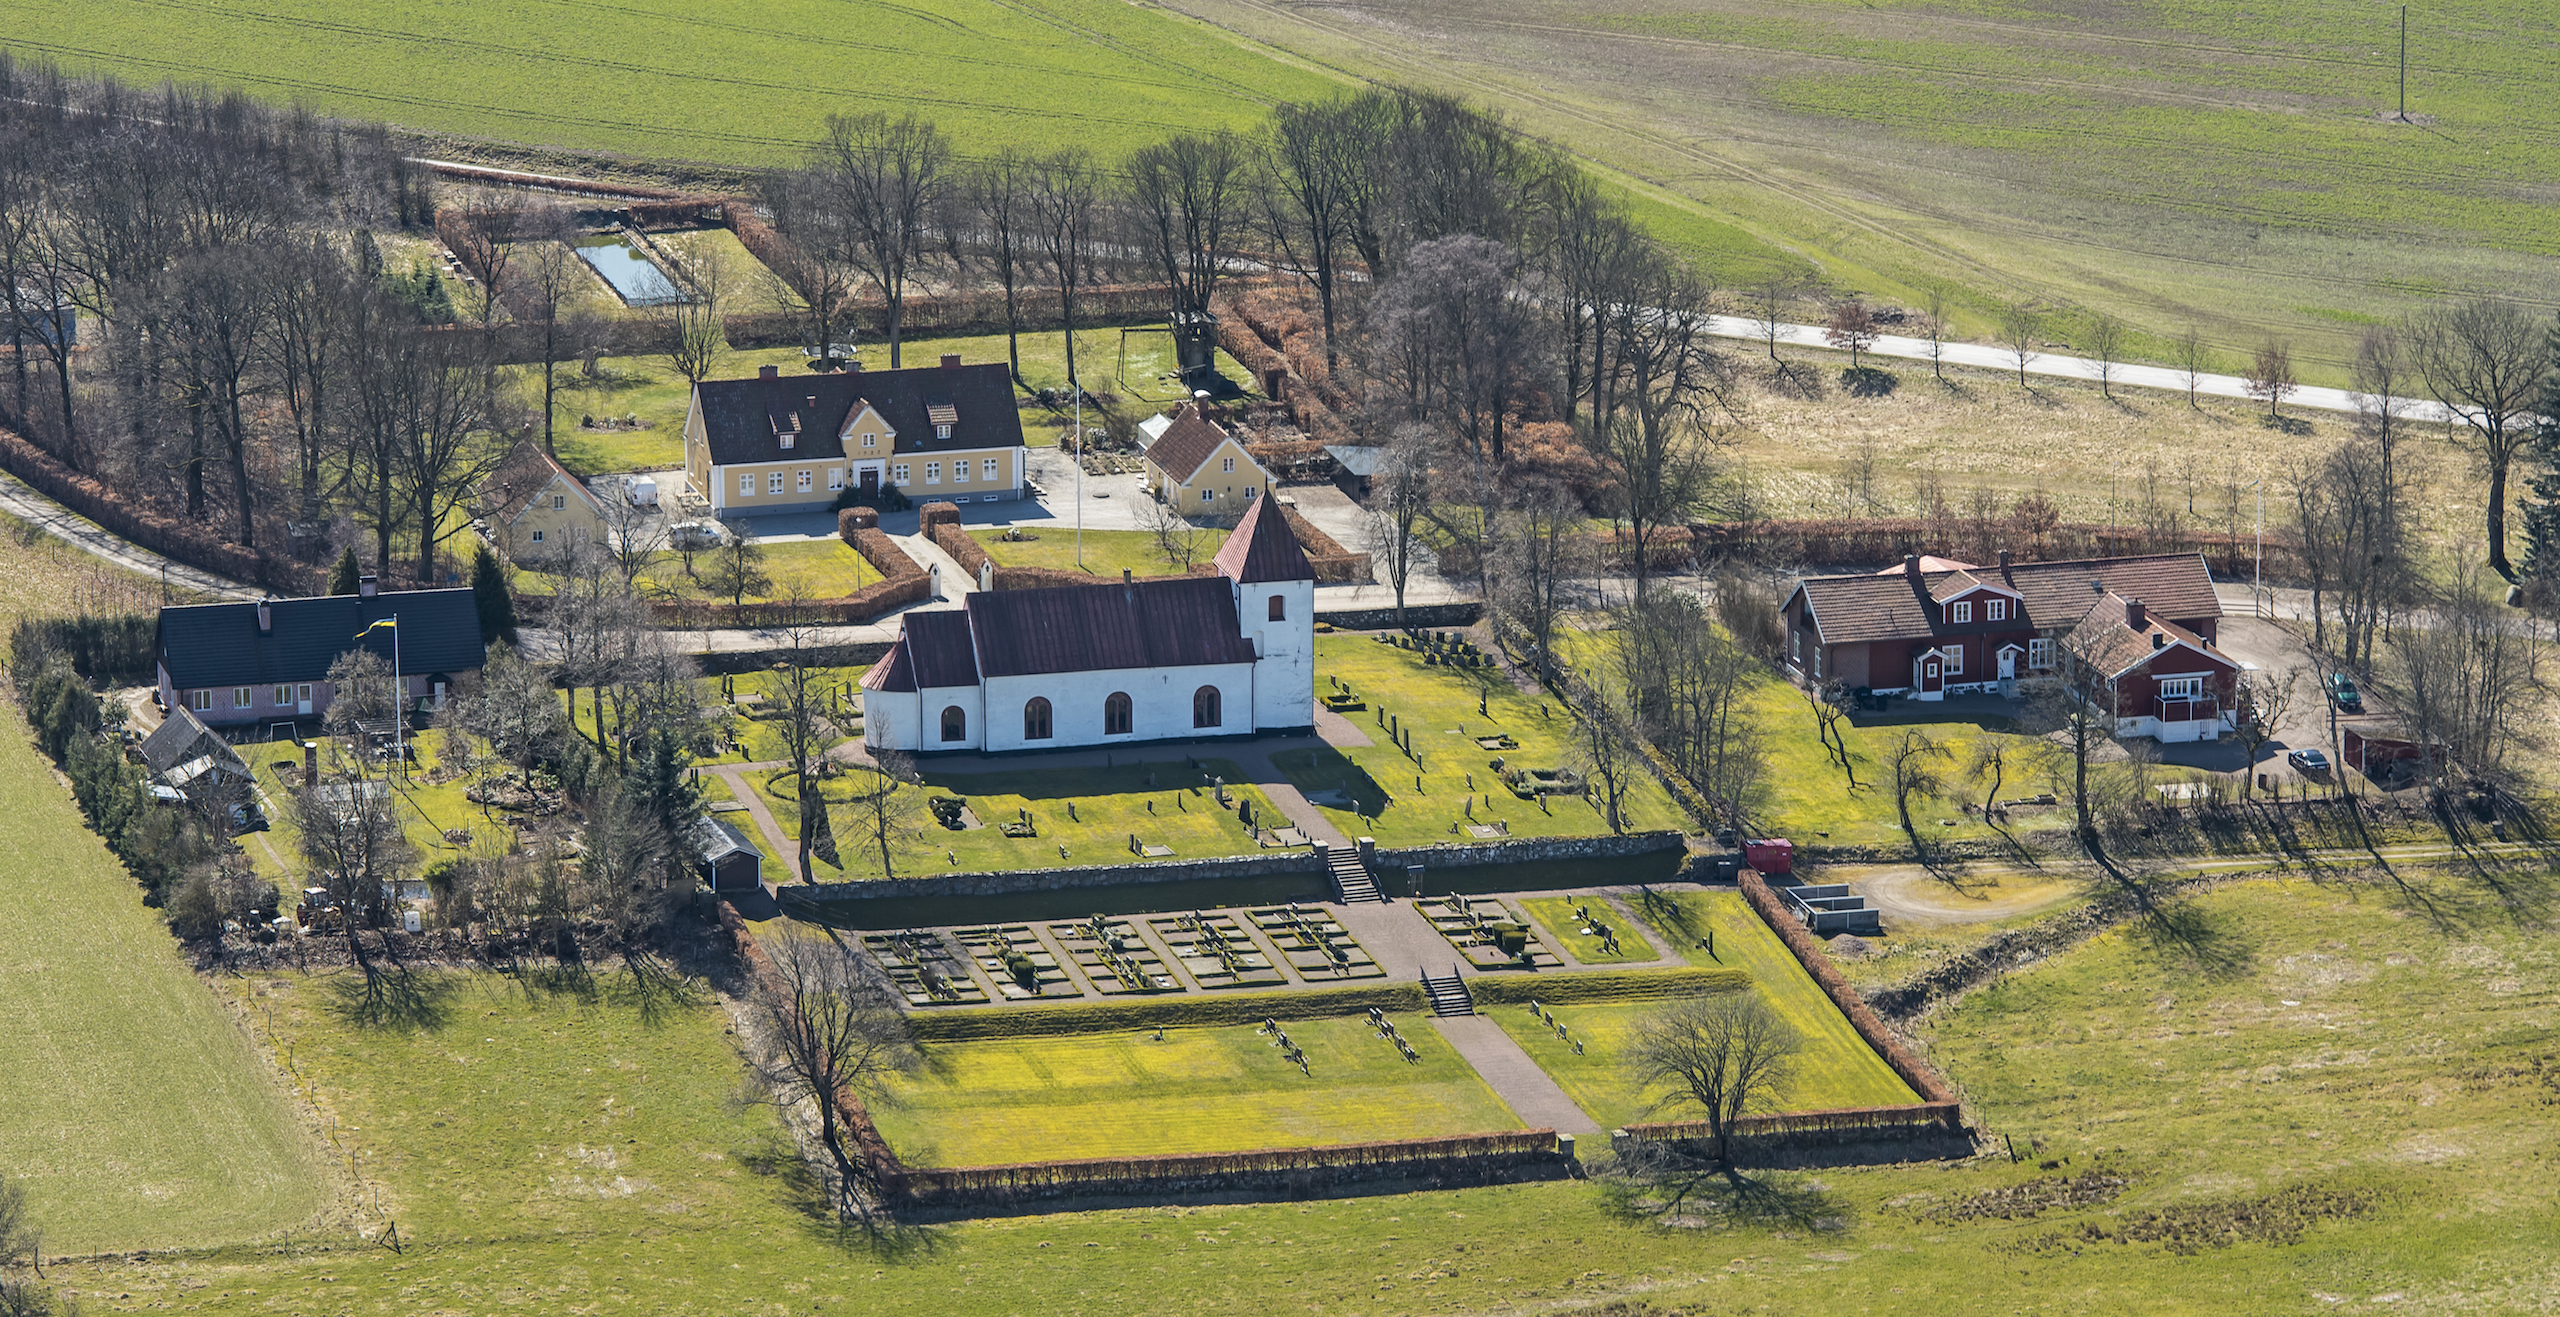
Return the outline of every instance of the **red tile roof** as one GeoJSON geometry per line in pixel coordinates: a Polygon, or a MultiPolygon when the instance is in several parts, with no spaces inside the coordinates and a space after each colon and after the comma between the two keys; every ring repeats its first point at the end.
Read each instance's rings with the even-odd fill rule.
{"type": "Polygon", "coordinates": [[[1822,644],[1831,645],[1993,631],[2063,631],[2077,624],[2105,592],[2142,599],[2159,615],[2188,625],[2222,616],[2208,569],[2198,553],[2016,564],[2007,568],[1976,568],[1964,573],[1923,571],[1916,585],[1905,572],[1802,578],[1794,591],[1808,602],[1822,644]],[[2019,594],[2021,618],[1950,626],[1943,619],[1941,583],[1958,576],[1983,584],[2002,586],[2019,594]]]}
{"type": "Polygon", "coordinates": [[[965,603],[978,674],[990,677],[1120,669],[1165,668],[1254,662],[1257,656],[1238,623],[1232,583],[1223,577],[1203,577],[970,594],[965,603]]]}
{"type": "Polygon", "coordinates": [[[1242,518],[1212,559],[1221,575],[1243,584],[1315,579],[1315,573],[1294,532],[1288,526],[1285,515],[1275,509],[1273,497],[1251,500],[1242,518]]]}
{"type": "Polygon", "coordinates": [[[2212,650],[2196,633],[2165,619],[2145,607],[2145,625],[2138,630],[2129,624],[2129,602],[2126,596],[2110,593],[2101,597],[2091,611],[2063,640],[2063,647],[2104,677],[2117,677],[2175,646],[2183,645],[2209,661],[2226,668],[2237,668],[2239,664],[2212,650]]]}
{"type": "Polygon", "coordinates": [[[1145,457],[1177,483],[1186,483],[1230,436],[1223,428],[1201,416],[1197,405],[1185,405],[1176,412],[1173,424],[1146,449],[1145,457]]]}

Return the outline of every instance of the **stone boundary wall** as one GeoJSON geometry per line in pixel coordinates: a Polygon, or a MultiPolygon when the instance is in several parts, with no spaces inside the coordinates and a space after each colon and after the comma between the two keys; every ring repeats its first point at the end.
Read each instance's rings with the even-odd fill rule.
{"type": "MultiPolygon", "coordinates": [[[[901,878],[788,886],[782,892],[793,899],[818,901],[959,896],[989,896],[1095,887],[1326,873],[1324,862],[1310,850],[1172,861],[1000,871],[976,871],[901,878]]],[[[1685,850],[1683,834],[1665,830],[1621,836],[1570,838],[1525,838],[1477,844],[1436,843],[1428,847],[1377,850],[1374,865],[1398,873],[1410,863],[1442,868],[1563,860],[1617,858],[1685,850]]]]}
{"type": "Polygon", "coordinates": [[[1833,965],[1812,936],[1786,910],[1758,872],[1745,867],[1737,877],[1746,900],[1844,1014],[1863,1040],[1928,1104],[1953,1104],[1959,1099],[1936,1069],[1906,1049],[1833,965]]]}
{"type": "MultiPolygon", "coordinates": [[[[1926,1137],[1962,1131],[1961,1108],[1955,1102],[1935,1102],[1912,1105],[1822,1110],[1743,1117],[1732,1124],[1730,1136],[1736,1139],[1773,1139],[1801,1145],[1829,1135],[1841,1142],[1866,1142],[1882,1137],[1926,1137]]],[[[1712,1125],[1705,1121],[1630,1124],[1612,1133],[1637,1142],[1702,1140],[1713,1137],[1712,1125]]]]}
{"type": "Polygon", "coordinates": [[[1376,1182],[1420,1183],[1416,1187],[1463,1187],[1527,1178],[1550,1178],[1567,1168],[1568,1156],[1552,1128],[1418,1139],[1207,1154],[1182,1154],[946,1168],[905,1168],[894,1186],[904,1204],[930,1208],[1001,1208],[1060,1199],[1123,1196],[1174,1198],[1234,1195],[1300,1197],[1376,1182]]]}
{"type": "MultiPolygon", "coordinates": [[[[1429,605],[1409,605],[1404,611],[1404,627],[1455,628],[1471,626],[1483,616],[1483,606],[1477,601],[1460,601],[1429,605]]],[[[1320,608],[1315,615],[1316,620],[1346,631],[1388,630],[1398,626],[1396,610],[1390,607],[1326,611],[1320,608]]]]}
{"type": "Polygon", "coordinates": [[[891,647],[890,642],[867,641],[837,645],[812,646],[796,652],[782,647],[764,649],[697,652],[689,657],[703,676],[732,676],[771,671],[777,662],[794,661],[817,667],[867,668],[886,655],[891,647]]]}

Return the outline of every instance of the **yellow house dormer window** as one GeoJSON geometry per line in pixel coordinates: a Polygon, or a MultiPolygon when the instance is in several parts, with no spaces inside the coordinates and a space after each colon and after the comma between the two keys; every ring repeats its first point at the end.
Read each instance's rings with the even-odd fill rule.
{"type": "Polygon", "coordinates": [[[878,437],[876,433],[864,433],[861,437],[861,446],[865,448],[873,448],[877,446],[878,437]]]}

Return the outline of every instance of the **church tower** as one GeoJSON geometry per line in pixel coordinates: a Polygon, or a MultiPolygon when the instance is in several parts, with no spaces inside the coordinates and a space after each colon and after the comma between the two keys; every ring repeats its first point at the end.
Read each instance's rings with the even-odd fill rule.
{"type": "Polygon", "coordinates": [[[1296,731],[1313,729],[1314,570],[1273,497],[1254,500],[1213,559],[1217,571],[1232,583],[1240,629],[1255,648],[1253,722],[1256,731],[1296,731]]]}

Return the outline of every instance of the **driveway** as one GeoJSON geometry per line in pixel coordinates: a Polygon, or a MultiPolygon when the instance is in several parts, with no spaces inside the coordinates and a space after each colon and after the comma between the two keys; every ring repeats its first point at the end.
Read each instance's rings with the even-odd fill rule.
{"type": "MultiPolygon", "coordinates": [[[[2242,616],[2225,616],[2220,629],[2219,646],[2226,654],[2280,679],[2291,673],[2295,686],[2290,702],[2276,722],[2276,735],[2262,750],[2254,770],[2268,774],[2271,784],[2299,782],[2305,778],[2284,762],[2285,755],[2294,748],[2318,748],[2336,758],[2330,735],[2330,712],[2320,685],[2326,670],[2295,635],[2274,622],[2242,616]]],[[[2366,714],[2355,717],[2340,715],[2340,725],[2388,719],[2367,691],[2366,714]]],[[[2236,759],[2237,742],[2227,742],[2236,759]]]]}

